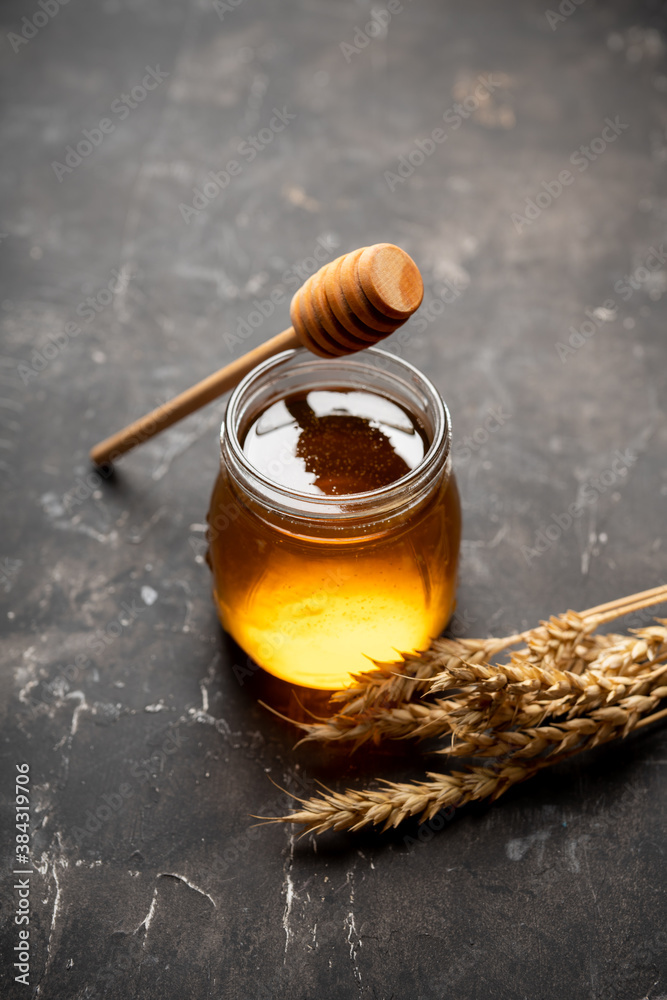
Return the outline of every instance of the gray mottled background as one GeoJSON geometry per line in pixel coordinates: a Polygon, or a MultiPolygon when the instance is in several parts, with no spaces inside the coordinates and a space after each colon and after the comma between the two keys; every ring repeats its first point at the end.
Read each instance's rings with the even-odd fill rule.
{"type": "Polygon", "coordinates": [[[539,2],[403,0],[381,32],[366,30],[371,4],[317,0],[210,2],[206,0],[73,0],[44,18],[37,3],[11,1],[0,12],[2,119],[0,462],[4,522],[0,543],[2,800],[6,806],[2,877],[2,997],[347,1000],[663,998],[667,995],[667,905],[664,895],[667,737],[658,729],[564,765],[486,806],[467,810],[436,832],[410,824],[393,834],[292,839],[286,827],[251,828],[249,814],[283,812],[289,803],[268,778],[298,793],[320,779],[338,787],[383,775],[417,777],[425,770],[417,753],[293,751],[294,733],[256,704],[266,685],[258,675],[236,679],[246,660],[215,623],[201,526],[216,471],[220,402],[127,457],[113,481],[90,481],[89,445],[288,324],[283,305],[245,340],[227,337],[276,286],[290,294],[320,240],[333,254],[385,239],[403,245],[421,266],[427,290],[423,310],[388,345],[431,375],[450,405],[465,522],[457,633],[502,635],[569,607],[583,608],[666,580],[667,429],[665,425],[667,168],[666,8],[659,2],[563,2],[557,19],[539,2]],[[33,815],[30,986],[13,983],[13,778],[17,760],[30,763],[33,815]],[[607,117],[627,127],[582,172],[569,158],[600,135],[607,117]],[[268,126],[275,107],[296,116],[249,161],[239,144],[268,126]],[[243,169],[193,213],[194,189],[236,157],[243,169]],[[53,168],[106,117],[114,128],[69,170],[53,168]],[[391,177],[426,138],[441,126],[448,137],[399,181],[391,177]],[[491,74],[493,93],[456,126],[454,106],[491,74]],[[149,68],[168,75],[133,108],[121,105],[149,68]],[[569,527],[564,512],[579,498],[586,512],[569,527]],[[556,198],[553,180],[568,168],[574,180],[556,198]],[[503,415],[493,433],[483,430],[490,410],[503,415]],[[544,207],[519,220],[538,193],[544,207]]]}

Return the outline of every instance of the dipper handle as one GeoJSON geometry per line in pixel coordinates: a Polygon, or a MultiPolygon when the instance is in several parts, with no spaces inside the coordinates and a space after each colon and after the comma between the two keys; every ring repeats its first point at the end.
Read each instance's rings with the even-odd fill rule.
{"type": "Polygon", "coordinates": [[[90,450],[90,457],[95,465],[100,466],[115,462],[118,457],[151,438],[220,396],[233,387],[254,367],[270,357],[282,351],[302,346],[292,327],[257,347],[225,367],[207,377],[177,396],[96,445],[90,450]]]}
{"type": "Polygon", "coordinates": [[[419,270],[407,253],[392,244],[377,244],[344,255],[325,265],[308,279],[293,297],[290,308],[293,326],[206,378],[168,402],[93,447],[89,455],[96,466],[105,465],[222,395],[258,364],[287,349],[304,346],[320,356],[329,358],[359,351],[380,341],[400,327],[420,305],[423,297],[423,284],[419,270]]]}

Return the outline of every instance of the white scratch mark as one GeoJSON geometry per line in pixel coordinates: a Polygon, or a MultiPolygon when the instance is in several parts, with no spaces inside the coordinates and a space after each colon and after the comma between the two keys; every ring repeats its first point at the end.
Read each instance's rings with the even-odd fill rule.
{"type": "Polygon", "coordinates": [[[591,557],[597,542],[596,525],[596,519],[597,517],[595,507],[590,507],[588,539],[585,547],[582,552],[581,561],[581,571],[582,575],[587,575],[589,570],[591,557]]]}
{"type": "Polygon", "coordinates": [[[156,886],[147,915],[137,927],[133,933],[136,934],[144,927],[146,932],[143,941],[143,947],[145,947],[146,936],[151,924],[156,910],[158,889],[156,886]]]}
{"type": "Polygon", "coordinates": [[[517,838],[509,841],[506,845],[506,852],[509,859],[515,861],[521,861],[530,848],[536,845],[538,854],[537,858],[538,864],[541,863],[544,855],[546,841],[551,835],[551,830],[545,829],[530,835],[524,838],[517,838]]]}
{"type": "Polygon", "coordinates": [[[588,835],[584,834],[581,838],[573,838],[567,842],[566,849],[569,860],[569,867],[573,873],[579,873],[581,870],[581,863],[579,859],[576,855],[577,849],[580,845],[583,848],[590,839],[588,835]]]}
{"type": "MultiPolygon", "coordinates": [[[[351,908],[344,921],[344,925],[347,929],[347,941],[350,951],[349,950],[350,959],[353,964],[353,975],[360,986],[362,979],[357,960],[358,952],[362,945],[362,941],[356,927],[353,909],[351,908]]],[[[350,886],[350,890],[349,901],[352,907],[354,904],[355,892],[353,880],[353,871],[349,871],[346,875],[346,880],[345,884],[350,886]]]]}
{"type": "Polygon", "coordinates": [[[113,530],[107,534],[104,534],[87,525],[73,521],[69,524],[59,523],[54,523],[55,527],[62,530],[70,530],[76,533],[80,533],[89,537],[103,544],[108,544],[117,540],[118,536],[117,531],[113,530]]]}
{"type": "Polygon", "coordinates": [[[167,710],[167,706],[163,702],[161,698],[158,702],[148,705],[144,706],[144,711],[148,713],[157,713],[162,711],[167,710]]]}
{"type": "Polygon", "coordinates": [[[132,544],[138,544],[142,543],[150,530],[162,517],[167,511],[167,506],[161,506],[142,527],[135,527],[130,530],[128,537],[128,541],[132,544]]]}
{"type": "Polygon", "coordinates": [[[586,878],[588,882],[594,903],[599,912],[599,908],[597,902],[597,897],[590,872],[586,848],[586,841],[591,838],[583,837],[580,839],[586,872],[586,878]]]}
{"type": "Polygon", "coordinates": [[[29,704],[29,700],[28,697],[29,693],[34,687],[38,685],[39,681],[35,679],[30,679],[20,690],[18,696],[19,701],[25,704],[29,704]]]}
{"type": "Polygon", "coordinates": [[[285,878],[283,884],[283,891],[285,895],[285,906],[282,921],[282,925],[285,932],[285,950],[284,965],[286,962],[287,951],[292,932],[290,926],[290,920],[293,903],[295,896],[294,886],[291,875],[291,870],[293,865],[294,851],[294,835],[290,834],[290,856],[285,869],[285,878]]]}
{"type": "Polygon", "coordinates": [[[354,914],[351,910],[345,919],[344,925],[348,928],[347,941],[349,945],[349,949],[350,958],[353,964],[353,970],[355,978],[360,985],[362,980],[357,960],[358,952],[362,945],[362,941],[356,928],[354,914]]]}
{"type": "Polygon", "coordinates": [[[190,631],[194,613],[194,602],[189,598],[190,588],[186,581],[177,580],[176,583],[178,586],[182,586],[185,592],[185,603],[186,607],[185,618],[181,630],[182,632],[186,633],[190,631]]]}
{"type": "Polygon", "coordinates": [[[78,724],[79,714],[84,711],[91,709],[87,702],[85,694],[80,690],[70,692],[66,695],[66,699],[79,698],[79,703],[74,710],[72,717],[70,729],[70,736],[74,736],[78,729],[78,724]]]}
{"type": "MultiPolygon", "coordinates": [[[[51,870],[56,889],[49,933],[46,949],[46,960],[43,977],[45,976],[52,962],[51,945],[60,910],[61,889],[56,872],[55,862],[52,862],[51,870]]],[[[37,988],[35,995],[39,994],[41,987],[41,983],[37,988]]]]}
{"type": "MultiPolygon", "coordinates": [[[[214,727],[216,731],[231,741],[235,737],[243,736],[242,732],[233,732],[227,721],[223,718],[217,718],[206,712],[198,708],[192,707],[187,710],[187,717],[183,716],[177,721],[185,723],[194,722],[199,724],[210,725],[214,727]]],[[[232,743],[232,746],[237,746],[237,744],[232,743]]]]}
{"type": "MultiPolygon", "coordinates": [[[[213,726],[220,734],[231,741],[236,737],[242,737],[244,733],[233,731],[227,721],[223,717],[217,718],[210,714],[209,705],[208,685],[214,679],[220,654],[216,654],[209,665],[207,677],[199,680],[199,684],[202,697],[202,708],[191,707],[187,709],[187,715],[182,717],[177,721],[185,724],[192,722],[213,726]]],[[[238,745],[232,743],[233,747],[238,745]]]]}
{"type": "Polygon", "coordinates": [[[289,922],[294,898],[294,888],[292,878],[288,871],[285,878],[285,885],[286,889],[285,894],[286,900],[282,923],[286,934],[285,951],[286,953],[291,935],[291,931],[289,926],[289,922]]]}
{"type": "Polygon", "coordinates": [[[158,874],[158,877],[169,877],[174,878],[182,882],[193,890],[209,899],[213,906],[213,907],[217,909],[217,905],[214,900],[209,894],[193,883],[189,881],[186,877],[176,873],[168,872],[163,872],[158,874]]]}
{"type": "Polygon", "coordinates": [[[151,478],[155,481],[162,479],[170,469],[172,462],[186,451],[204,435],[208,434],[213,427],[220,424],[220,416],[217,411],[211,416],[199,416],[193,431],[185,431],[181,428],[172,429],[170,433],[170,439],[165,446],[157,466],[152,470],[151,478]]]}
{"type": "Polygon", "coordinates": [[[70,520],[60,498],[54,492],[47,492],[40,499],[44,512],[55,529],[83,534],[103,544],[108,544],[117,541],[118,535],[117,530],[112,530],[108,534],[104,534],[85,524],[81,523],[78,515],[70,520]]]}
{"type": "Polygon", "coordinates": [[[486,545],[487,548],[495,548],[504,538],[507,534],[509,530],[509,525],[506,521],[497,532],[494,537],[486,545]]]}

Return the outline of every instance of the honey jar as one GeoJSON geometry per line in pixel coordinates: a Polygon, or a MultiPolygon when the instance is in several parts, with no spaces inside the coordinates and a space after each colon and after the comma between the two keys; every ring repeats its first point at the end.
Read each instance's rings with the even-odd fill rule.
{"type": "Polygon", "coordinates": [[[398,661],[402,654],[423,650],[445,627],[454,609],[461,522],[459,497],[451,465],[451,425],[448,410],[434,385],[413,366],[387,352],[375,348],[338,358],[316,358],[306,350],[287,351],[256,367],[237,387],[229,400],[221,432],[221,468],[213,491],[208,518],[209,559],[214,579],[214,599],[223,626],[258,665],[289,683],[333,690],[351,684],[353,675],[373,668],[373,661],[398,661]]]}

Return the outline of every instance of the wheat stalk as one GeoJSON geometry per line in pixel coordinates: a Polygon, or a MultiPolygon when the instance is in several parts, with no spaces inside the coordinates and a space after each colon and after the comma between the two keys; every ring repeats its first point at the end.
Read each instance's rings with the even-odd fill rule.
{"type": "Polygon", "coordinates": [[[355,714],[349,710],[317,723],[294,723],[306,734],[301,741],[354,742],[354,750],[368,740],[378,744],[381,739],[425,738],[454,731],[459,732],[503,724],[510,720],[529,725],[568,710],[573,715],[582,709],[612,704],[626,694],[645,693],[648,685],[660,676],[653,669],[667,648],[667,628],[637,630],[636,636],[601,636],[597,649],[591,644],[585,652],[578,646],[578,658],[585,656],[586,668],[581,674],[552,667],[543,667],[518,654],[513,654],[511,662],[499,668],[457,657],[448,659],[448,667],[430,681],[430,691],[456,691],[453,698],[435,703],[407,702],[388,708],[374,707],[355,714]],[[614,674],[622,668],[626,674],[614,674]]]}
{"type": "Polygon", "coordinates": [[[397,826],[407,817],[419,815],[422,822],[432,818],[444,807],[458,808],[470,802],[487,798],[495,800],[514,784],[528,779],[542,769],[593,747],[625,735],[632,730],[659,720],[667,715],[667,709],[642,718],[640,704],[627,707],[604,708],[594,711],[591,718],[576,720],[576,728],[570,722],[547,728],[552,731],[551,738],[546,740],[547,752],[540,758],[525,759],[527,749],[523,747],[524,757],[515,763],[516,750],[504,762],[501,758],[493,768],[473,766],[462,772],[443,774],[427,772],[428,781],[399,783],[383,780],[381,789],[347,790],[339,793],[328,789],[306,800],[292,795],[303,807],[285,816],[268,818],[268,822],[294,823],[304,826],[304,833],[311,831],[321,833],[329,829],[356,831],[366,826],[382,824],[382,830],[397,826]]]}
{"type": "Polygon", "coordinates": [[[614,641],[600,651],[581,674],[535,663],[520,654],[513,654],[511,662],[500,667],[466,664],[443,673],[432,682],[431,691],[460,689],[463,695],[473,696],[488,695],[489,699],[485,717],[462,718],[468,713],[464,706],[453,713],[459,717],[458,726],[454,719],[450,720],[452,728],[482,728],[495,725],[505,720],[498,717],[498,710],[512,708],[515,725],[529,725],[539,717],[541,721],[548,716],[567,713],[572,717],[592,708],[614,704],[626,695],[644,694],[660,679],[666,668],[660,665],[667,655],[667,628],[661,626],[637,630],[633,636],[613,636],[614,641]]]}
{"type": "MultiPolygon", "coordinates": [[[[354,676],[355,684],[331,695],[333,703],[346,706],[343,710],[346,715],[363,713],[373,707],[384,708],[409,700],[428,687],[428,680],[451,664],[457,666],[456,660],[487,662],[509,647],[525,642],[524,652],[554,665],[563,665],[569,655],[580,650],[585,654],[591,633],[602,624],[661,602],[667,599],[667,584],[634,594],[580,612],[568,611],[530,630],[501,638],[473,639],[435,639],[428,650],[420,654],[405,656],[402,662],[382,663],[376,662],[374,670],[354,676]],[[577,634],[586,641],[575,642],[577,634]]],[[[572,672],[580,672],[584,667],[585,656],[576,656],[569,665],[572,672]]],[[[605,640],[598,636],[593,645],[605,640]]]]}
{"type": "Polygon", "coordinates": [[[333,719],[317,723],[292,722],[307,734],[295,745],[310,741],[339,742],[354,742],[353,751],[370,739],[376,746],[383,738],[399,739],[418,734],[421,738],[451,731],[449,723],[450,713],[459,707],[458,701],[441,699],[430,703],[409,702],[364,716],[340,714],[333,719]]]}
{"type": "Polygon", "coordinates": [[[608,641],[606,636],[589,636],[595,624],[586,622],[573,612],[568,612],[525,633],[501,638],[455,640],[444,638],[435,639],[427,650],[419,654],[406,656],[401,662],[376,663],[376,670],[354,675],[355,685],[336,692],[331,697],[332,702],[344,705],[344,714],[362,714],[374,708],[381,710],[411,699],[428,688],[433,677],[450,667],[458,667],[464,662],[482,663],[487,662],[512,645],[525,638],[527,646],[520,652],[537,660],[541,655],[550,663],[561,664],[569,660],[573,673],[583,669],[590,650],[597,649],[608,641]]]}
{"type": "Polygon", "coordinates": [[[464,662],[459,666],[450,666],[430,682],[430,693],[458,689],[473,683],[477,692],[489,693],[502,692],[505,696],[518,698],[538,691],[541,698],[550,699],[574,698],[575,702],[594,701],[605,696],[613,698],[615,693],[632,684],[637,676],[659,661],[667,651],[667,627],[638,630],[631,636],[613,636],[613,642],[600,648],[581,673],[533,662],[520,654],[513,654],[509,663],[501,666],[464,662]]]}
{"type": "Polygon", "coordinates": [[[426,688],[431,678],[450,665],[459,665],[464,659],[474,662],[486,662],[509,644],[503,639],[475,639],[455,640],[439,638],[434,640],[429,648],[420,654],[408,655],[400,662],[381,663],[375,660],[376,669],[365,673],[352,675],[356,683],[352,686],[333,693],[331,697],[332,702],[345,705],[344,711],[346,715],[363,713],[372,708],[383,709],[411,699],[426,688]]]}
{"type": "MultiPolygon", "coordinates": [[[[508,724],[529,726],[541,723],[549,716],[569,712],[572,717],[583,709],[609,706],[623,697],[648,694],[667,672],[667,665],[661,663],[656,669],[631,677],[620,675],[608,680],[601,677],[584,687],[578,683],[574,692],[574,704],[565,696],[556,697],[556,690],[550,689],[539,693],[546,699],[525,702],[518,706],[479,695],[475,686],[467,685],[458,698],[425,703],[409,703],[372,713],[366,717],[338,715],[333,719],[315,723],[293,722],[306,734],[298,744],[311,741],[328,742],[354,742],[353,751],[368,740],[377,745],[383,738],[396,740],[410,738],[422,739],[454,733],[461,740],[468,733],[500,728],[508,724]]],[[[493,668],[462,669],[459,673],[469,675],[483,669],[485,674],[493,668]]],[[[490,680],[491,687],[498,685],[499,674],[490,680]]],[[[571,675],[580,683],[587,678],[571,675]]]]}
{"type": "Polygon", "coordinates": [[[424,821],[446,806],[458,807],[476,799],[496,798],[513,784],[531,777],[536,771],[667,716],[667,710],[654,711],[666,696],[667,619],[649,628],[633,630],[631,635],[601,635],[594,632],[599,625],[667,598],[667,585],[579,613],[568,611],[520,635],[488,640],[436,640],[425,654],[406,658],[395,676],[396,664],[382,664],[369,676],[360,676],[358,685],[333,697],[346,706],[330,720],[298,724],[309,739],[362,741],[449,734],[451,744],[438,752],[451,756],[496,759],[492,767],[468,766],[466,771],[444,774],[427,773],[429,781],[401,784],[383,780],[381,789],[335,791],[327,790],[307,800],[298,799],[303,808],[268,821],[297,823],[317,833],[331,828],[357,830],[371,823],[394,827],[409,816],[420,814],[424,821]],[[501,666],[491,665],[485,660],[522,641],[526,644],[501,666]],[[428,693],[447,691],[452,697],[429,702],[410,700],[424,690],[428,693]]]}
{"type": "MultiPolygon", "coordinates": [[[[623,726],[623,736],[632,730],[641,717],[651,711],[667,696],[667,684],[656,684],[649,693],[637,691],[620,700],[617,705],[594,709],[587,714],[546,725],[518,729],[498,730],[488,733],[471,733],[463,739],[452,740],[452,745],[436,752],[442,754],[466,757],[501,757],[512,753],[513,759],[532,758],[549,749],[558,754],[568,750],[577,743],[581,735],[585,733],[592,737],[591,747],[604,740],[604,725],[612,723],[616,726],[623,726]]],[[[665,673],[665,668],[655,672],[656,680],[665,673]]]]}

